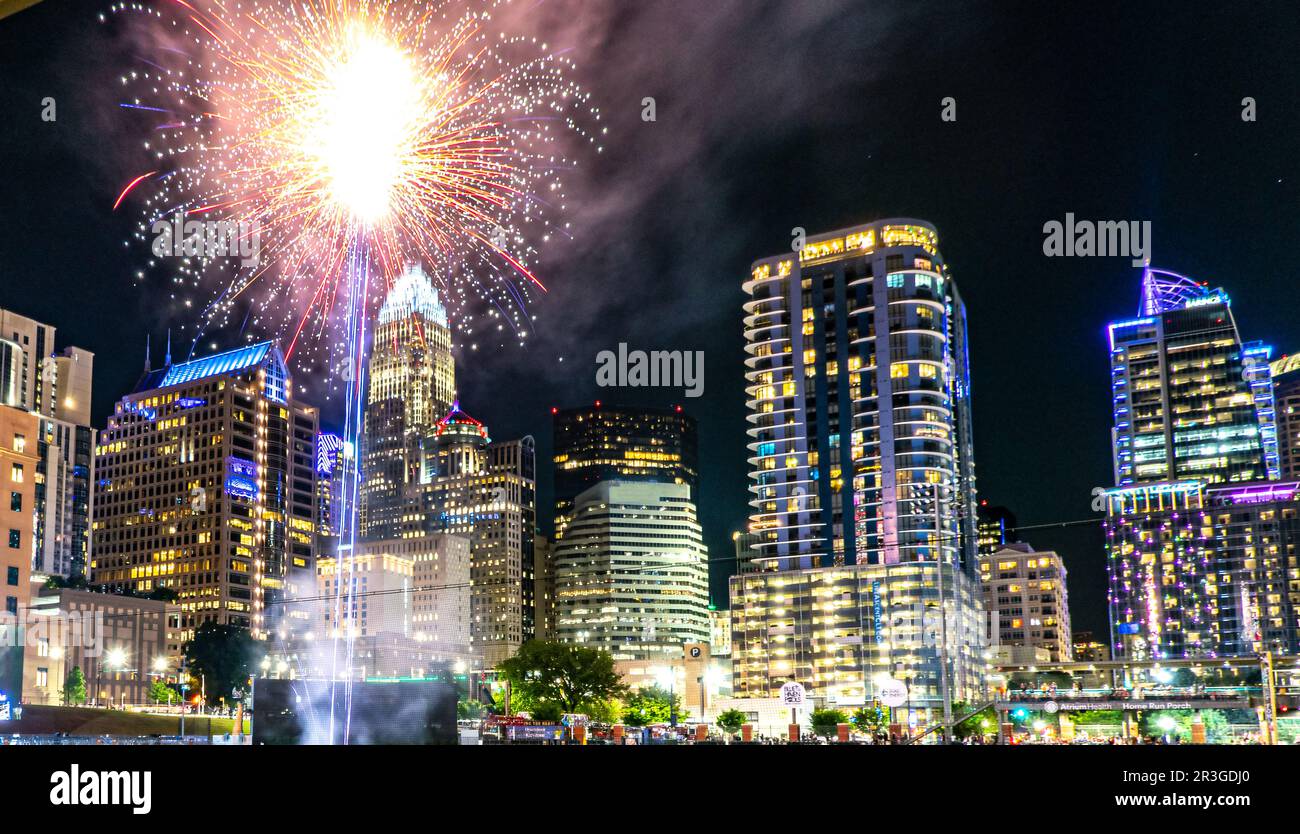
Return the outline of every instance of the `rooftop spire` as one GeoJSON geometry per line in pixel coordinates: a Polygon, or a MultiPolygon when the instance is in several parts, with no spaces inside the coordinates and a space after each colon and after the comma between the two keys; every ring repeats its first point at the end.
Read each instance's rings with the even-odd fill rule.
{"type": "Polygon", "coordinates": [[[151,340],[151,335],[147,333],[146,336],[146,353],[144,363],[144,372],[147,373],[151,371],[151,360],[150,356],[151,340]]]}

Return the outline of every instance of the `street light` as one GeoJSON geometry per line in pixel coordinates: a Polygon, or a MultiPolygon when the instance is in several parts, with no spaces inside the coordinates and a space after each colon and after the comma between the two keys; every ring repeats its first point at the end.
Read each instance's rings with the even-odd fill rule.
{"type": "Polygon", "coordinates": [[[1169,715],[1162,715],[1156,722],[1157,726],[1161,729],[1164,735],[1165,744],[1169,743],[1169,736],[1178,725],[1177,719],[1169,715]]]}
{"type": "Polygon", "coordinates": [[[665,678],[667,682],[667,688],[669,692],[670,718],[670,726],[674,728],[677,726],[677,716],[675,698],[675,670],[671,667],[658,667],[655,669],[656,681],[663,689],[665,678]]]}
{"type": "Polygon", "coordinates": [[[96,668],[95,693],[97,706],[100,697],[104,694],[101,688],[102,671],[106,670],[116,673],[125,671],[127,656],[125,649],[119,647],[106,650],[102,662],[96,668]]]}

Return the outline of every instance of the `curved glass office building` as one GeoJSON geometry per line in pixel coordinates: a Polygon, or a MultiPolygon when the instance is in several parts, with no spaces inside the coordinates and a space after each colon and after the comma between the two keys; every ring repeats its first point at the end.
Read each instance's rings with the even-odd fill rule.
{"type": "Polygon", "coordinates": [[[921,221],[897,218],[809,238],[801,251],[755,261],[746,289],[745,322],[750,465],[751,530],[759,535],[759,558],[785,568],[862,564],[890,564],[934,560],[936,546],[948,561],[972,568],[975,555],[975,481],[970,422],[970,390],[965,307],[938,251],[935,228],[921,221]]]}
{"type": "Polygon", "coordinates": [[[940,706],[944,673],[941,646],[947,646],[948,694],[957,699],[979,697],[982,683],[984,634],[978,590],[975,480],[970,423],[970,378],[965,307],[940,254],[933,225],[914,219],[890,219],[807,238],[800,250],[757,260],[744,287],[750,515],[756,571],[731,578],[733,686],[740,697],[772,697],[787,681],[797,681],[828,703],[849,707],[873,702],[878,687],[899,679],[907,685],[912,719],[932,718],[940,706]]]}

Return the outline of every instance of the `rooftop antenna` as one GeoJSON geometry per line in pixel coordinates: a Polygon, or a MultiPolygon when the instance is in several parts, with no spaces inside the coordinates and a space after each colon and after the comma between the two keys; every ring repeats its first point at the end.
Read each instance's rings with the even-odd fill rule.
{"type": "Polygon", "coordinates": [[[150,349],[151,345],[151,336],[147,332],[146,337],[146,354],[144,362],[144,369],[145,373],[149,373],[151,369],[150,349]]]}
{"type": "Polygon", "coordinates": [[[170,367],[172,363],[171,356],[171,332],[169,327],[167,334],[167,345],[166,354],[164,362],[166,367],[170,367]]]}

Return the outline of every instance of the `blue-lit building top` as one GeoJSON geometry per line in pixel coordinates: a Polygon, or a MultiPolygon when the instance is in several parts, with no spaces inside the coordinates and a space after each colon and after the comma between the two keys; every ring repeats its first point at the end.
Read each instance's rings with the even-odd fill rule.
{"type": "Polygon", "coordinates": [[[1270,347],[1257,342],[1241,342],[1227,293],[1181,275],[1148,267],[1143,270],[1138,318],[1113,322],[1108,326],[1113,404],[1113,460],[1115,483],[1120,487],[1194,478],[1209,483],[1251,481],[1279,477],[1279,462],[1271,376],[1269,368],[1270,347]]]}
{"type": "Polygon", "coordinates": [[[147,372],[136,386],[136,393],[181,385],[206,378],[261,368],[266,372],[264,393],[271,401],[286,403],[289,376],[284,358],[275,342],[265,341],[259,343],[175,364],[169,361],[161,368],[147,372]]]}

